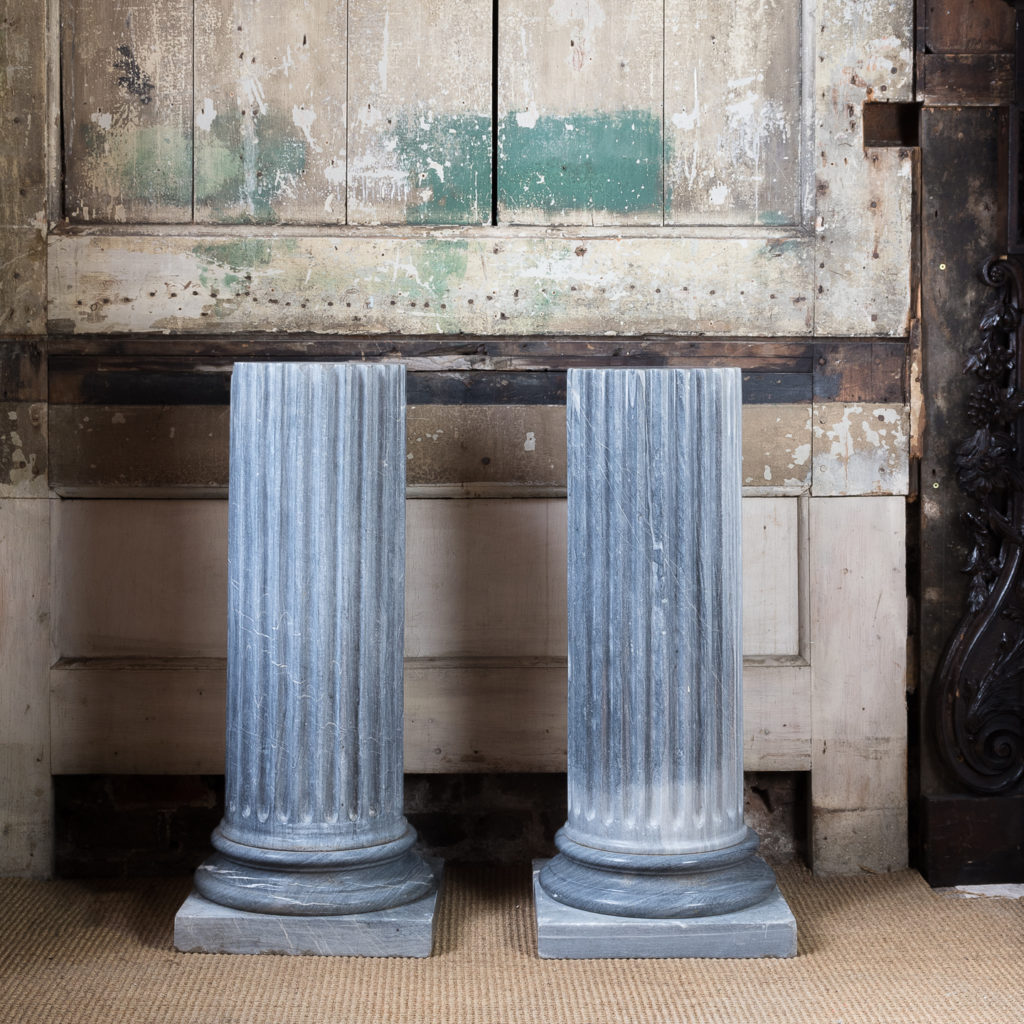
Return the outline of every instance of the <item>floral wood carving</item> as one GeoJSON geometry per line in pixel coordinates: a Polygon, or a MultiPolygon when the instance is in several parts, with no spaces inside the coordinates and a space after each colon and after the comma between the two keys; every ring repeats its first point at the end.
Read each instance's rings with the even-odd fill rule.
{"type": "Polygon", "coordinates": [[[968,404],[968,417],[975,431],[960,447],[956,456],[957,483],[976,505],[965,517],[972,534],[972,548],[965,570],[970,574],[968,609],[948,647],[939,669],[936,691],[942,755],[955,776],[970,789],[988,794],[1009,791],[1024,778],[1024,527],[1024,375],[1021,368],[1023,273],[1021,265],[1012,258],[988,260],[981,272],[986,283],[996,289],[996,297],[981,319],[980,341],[970,349],[963,370],[978,379],[968,404]]]}

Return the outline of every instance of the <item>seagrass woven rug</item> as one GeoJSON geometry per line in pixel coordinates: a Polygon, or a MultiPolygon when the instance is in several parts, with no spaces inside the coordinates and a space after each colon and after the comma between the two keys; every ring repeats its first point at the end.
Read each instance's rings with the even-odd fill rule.
{"type": "Polygon", "coordinates": [[[172,949],[172,918],[190,887],[189,879],[43,882],[0,879],[0,1022],[87,1024],[167,1022],[205,1024],[383,1024],[387,1022],[589,1024],[645,1022],[872,1024],[1017,1024],[1024,1021],[1024,900],[970,898],[932,891],[915,872],[817,880],[797,864],[778,869],[779,881],[799,924],[799,956],[791,960],[733,961],[690,960],[542,961],[536,955],[528,870],[455,865],[448,868],[433,957],[421,960],[179,954],[172,949]]]}

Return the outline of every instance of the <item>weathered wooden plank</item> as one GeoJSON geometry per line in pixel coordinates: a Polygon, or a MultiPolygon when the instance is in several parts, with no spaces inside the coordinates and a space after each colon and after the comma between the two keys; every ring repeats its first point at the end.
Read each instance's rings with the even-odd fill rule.
{"type": "Polygon", "coordinates": [[[811,667],[805,663],[786,665],[781,658],[778,664],[760,664],[745,658],[743,672],[743,704],[744,770],[807,771],[811,768],[811,667]]]}
{"type": "Polygon", "coordinates": [[[809,334],[812,324],[812,239],[797,237],[757,240],[726,237],[482,237],[478,236],[348,237],[200,238],[172,235],[134,237],[50,236],[49,251],[50,326],[54,331],[102,334],[142,331],[199,332],[250,331],[255,328],[360,334],[421,333],[640,335],[654,333],[748,335],[753,324],[765,336],[809,334]],[[708,282],[708,266],[730,268],[708,282]]]}
{"type": "Polygon", "coordinates": [[[814,422],[812,446],[813,478],[811,493],[817,497],[865,495],[907,495],[909,487],[909,406],[901,405],[815,403],[813,418],[814,422]]]}
{"type": "Polygon", "coordinates": [[[708,4],[701,0],[665,0],[666,223],[681,224],[754,224],[793,225],[803,222],[804,182],[808,170],[802,152],[808,113],[805,109],[801,42],[804,29],[803,3],[799,0],[750,0],[741,4],[708,4]]]}
{"type": "Polygon", "coordinates": [[[52,871],[52,797],[50,775],[50,741],[47,672],[50,661],[49,630],[50,596],[50,501],[46,499],[0,499],[0,649],[3,653],[3,684],[0,688],[0,836],[0,874],[45,877],[52,871]]]}
{"type": "Polygon", "coordinates": [[[224,662],[156,661],[136,664],[101,660],[68,665],[59,662],[49,673],[53,754],[51,767],[54,775],[91,773],[166,774],[223,773],[225,761],[225,724],[226,670],[224,662]]]}
{"type": "Polygon", "coordinates": [[[815,112],[816,274],[814,323],[818,334],[905,335],[910,311],[913,152],[896,148],[863,148],[862,106],[865,100],[903,102],[913,99],[912,5],[881,0],[823,0],[817,4],[815,112]]]}
{"type": "MultiPolygon", "coordinates": [[[[0,93],[0,161],[0,228],[45,228],[47,215],[45,139],[46,125],[47,47],[47,6],[44,0],[0,0],[0,66],[6,70],[0,93]]],[[[0,248],[0,267],[6,263],[0,248]]]]}
{"type": "Polygon", "coordinates": [[[905,577],[905,501],[898,497],[811,498],[809,517],[810,544],[812,685],[811,864],[818,875],[898,870],[907,864],[907,721],[905,691],[907,616],[905,577]]]}
{"type": "Polygon", "coordinates": [[[0,402],[0,498],[44,498],[48,496],[47,457],[47,408],[45,403],[11,402],[0,402]]]}
{"type": "Polygon", "coordinates": [[[37,341],[0,338],[0,402],[45,401],[48,393],[47,362],[44,345],[37,341]]]}
{"type": "Polygon", "coordinates": [[[812,430],[811,407],[809,403],[769,405],[745,405],[743,409],[743,487],[764,489],[785,488],[787,492],[809,490],[811,484],[812,462],[812,430]]]}
{"type": "Polygon", "coordinates": [[[524,0],[515,4],[498,4],[498,222],[526,224],[662,224],[663,180],[662,84],[663,16],[660,0],[635,0],[628,4],[581,3],[575,0],[524,0]]]}
{"type": "Polygon", "coordinates": [[[1014,55],[1006,53],[984,54],[954,54],[927,53],[918,55],[918,76],[917,99],[927,106],[1008,106],[1014,96],[1014,55]]]}
{"type": "MultiPolygon", "coordinates": [[[[407,659],[405,667],[405,769],[411,772],[492,771],[565,771],[567,666],[564,661],[536,659],[480,659],[473,661],[438,659],[407,659]]],[[[810,763],[810,671],[807,666],[744,664],[744,766],[746,770],[807,770],[810,763]]]]}
{"type": "Polygon", "coordinates": [[[491,407],[435,405],[412,405],[407,409],[406,476],[408,486],[445,484],[506,485],[512,484],[564,489],[566,480],[566,424],[565,407],[544,405],[491,407]]]}
{"type": "Polygon", "coordinates": [[[979,53],[1012,52],[1014,44],[1014,10],[1001,0],[927,0],[922,6],[925,28],[925,44],[928,51],[936,53],[979,53]]]}
{"type": "Polygon", "coordinates": [[[0,331],[7,335],[43,334],[46,330],[47,291],[47,254],[45,234],[41,228],[4,228],[0,233],[0,331]]]}
{"type": "MultiPolygon", "coordinates": [[[[565,366],[692,365],[694,357],[666,355],[654,350],[615,355],[610,347],[580,345],[576,356],[551,356],[551,366],[535,366],[542,358],[475,355],[416,355],[416,347],[399,343],[384,350],[384,361],[401,360],[410,372],[407,384],[407,401],[411,404],[488,405],[532,405],[565,404],[565,366]],[[517,363],[530,368],[513,370],[517,363]]],[[[195,405],[228,403],[232,357],[221,354],[197,360],[193,357],[54,356],[50,396],[52,402],[63,404],[195,405]]],[[[759,369],[743,374],[743,400],[749,404],[772,404],[810,400],[812,389],[811,373],[796,368],[810,361],[799,356],[790,362],[795,371],[763,372],[759,369]]],[[[328,343],[318,355],[303,351],[301,357],[342,361],[373,358],[375,353],[328,343]]],[[[711,365],[734,366],[743,361],[762,362],[756,357],[745,359],[711,353],[706,357],[711,365]]],[[[260,358],[268,359],[294,358],[296,353],[271,346],[260,358]]],[[[762,360],[785,365],[782,358],[762,360]]],[[[715,353],[714,345],[705,350],[715,353]]]]}
{"type": "Polygon", "coordinates": [[[222,501],[58,501],[54,516],[54,641],[58,655],[79,658],[116,656],[157,657],[224,657],[226,646],[227,503],[222,501]]]}
{"type": "MultiPolygon", "coordinates": [[[[639,338],[619,339],[584,334],[567,339],[556,336],[512,336],[460,335],[454,338],[409,335],[374,338],[297,333],[285,335],[251,331],[243,335],[211,334],[196,337],[146,334],[123,336],[51,336],[47,347],[57,382],[95,367],[116,374],[119,360],[123,360],[122,371],[130,365],[164,374],[193,372],[193,357],[202,356],[202,366],[225,368],[238,359],[253,358],[370,359],[403,358],[413,371],[500,370],[553,370],[576,366],[736,366],[756,374],[778,373],[811,375],[815,345],[805,337],[685,338],[648,335],[639,338]]],[[[77,382],[52,400],[70,402],[83,400],[77,382]]],[[[196,398],[168,397],[166,402],[194,402],[196,398]]]]}
{"type": "MultiPolygon", "coordinates": [[[[162,493],[224,494],[228,480],[228,412],[226,404],[212,405],[49,404],[50,486],[63,496],[122,497],[155,489],[162,493]]],[[[410,488],[455,486],[470,496],[484,496],[490,486],[496,494],[565,492],[565,405],[411,405],[407,409],[407,480],[410,488]]],[[[784,489],[787,494],[811,488],[811,405],[748,405],[744,411],[743,443],[744,487],[761,490],[784,489]]],[[[41,437],[33,430],[36,466],[46,465],[45,426],[41,437]]]]}
{"type": "Polygon", "coordinates": [[[124,496],[152,489],[161,493],[226,494],[228,479],[229,411],[227,405],[70,406],[50,404],[49,413],[51,487],[63,496],[124,496]]]}
{"type": "MultiPolygon", "coordinates": [[[[224,765],[225,666],[183,661],[134,663],[115,660],[57,664],[50,672],[54,774],[109,773],[154,774],[221,773],[224,765]]],[[[405,668],[404,764],[406,772],[565,771],[566,742],[566,663],[556,659],[406,659],[405,668]]],[[[806,770],[810,762],[809,668],[752,666],[745,669],[744,706],[744,765],[747,770],[806,770]]]]}
{"type": "Polygon", "coordinates": [[[850,339],[841,341],[820,341],[815,344],[814,375],[814,397],[816,401],[847,402],[901,403],[907,400],[906,384],[908,347],[906,342],[850,339]]]}
{"type": "Polygon", "coordinates": [[[798,502],[791,498],[747,498],[744,503],[742,547],[745,564],[758,566],[765,582],[772,581],[770,586],[756,586],[751,579],[743,588],[742,613],[745,634],[756,639],[757,653],[761,656],[801,656],[801,613],[800,560],[807,556],[802,547],[798,502]]]}
{"type": "Polygon", "coordinates": [[[195,0],[196,41],[195,128],[195,209],[198,222],[301,223],[345,223],[347,3],[342,0],[299,0],[289,5],[286,18],[278,6],[256,0],[195,0]]]}
{"type": "Polygon", "coordinates": [[[128,0],[110,0],[104,4],[62,3],[62,94],[65,158],[65,215],[75,221],[144,223],[149,222],[182,223],[192,220],[192,5],[190,0],[170,0],[157,4],[138,4],[128,0]]]}
{"type": "Polygon", "coordinates": [[[492,6],[471,0],[450,0],[443,4],[411,4],[396,0],[349,0],[349,104],[352,112],[348,154],[348,220],[354,224],[490,224],[492,209],[492,6]]]}
{"type": "Polygon", "coordinates": [[[407,566],[405,651],[407,657],[479,657],[508,656],[565,657],[566,648],[566,539],[565,502],[561,500],[486,500],[418,501],[407,505],[407,551],[416,553],[407,566]]]}

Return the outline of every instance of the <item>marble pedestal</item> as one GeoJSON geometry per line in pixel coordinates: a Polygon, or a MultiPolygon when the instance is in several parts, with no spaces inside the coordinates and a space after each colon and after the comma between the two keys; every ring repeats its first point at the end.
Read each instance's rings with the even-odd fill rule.
{"type": "Polygon", "coordinates": [[[555,838],[559,852],[536,876],[539,947],[546,956],[781,956],[795,954],[795,923],[779,894],[772,871],[757,854],[758,838],[743,822],[741,695],[741,374],[733,369],[653,370],[570,370],[568,377],[568,593],[569,599],[568,820],[555,838]]]}
{"type": "Polygon", "coordinates": [[[402,771],[405,491],[405,368],[393,364],[236,364],[232,378],[229,512],[228,674],[225,815],[212,837],[214,852],[195,872],[196,893],[179,912],[175,934],[190,950],[231,951],[223,936],[235,931],[245,952],[277,952],[294,939],[295,951],[379,955],[427,955],[438,875],[415,850],[416,835],[402,814],[402,771]]]}
{"type": "Polygon", "coordinates": [[[762,902],[738,911],[706,917],[670,918],[629,917],[590,912],[566,905],[550,897],[539,884],[538,875],[547,861],[534,861],[533,889],[538,927],[538,954],[545,959],[722,958],[788,958],[796,955],[796,930],[793,915],[777,888],[762,902]]]}
{"type": "MultiPolygon", "coordinates": [[[[175,917],[174,947],[181,952],[248,954],[314,955],[425,958],[432,953],[439,886],[422,899],[395,907],[361,914],[306,916],[249,912],[215,904],[193,891],[175,917]]],[[[430,865],[440,886],[443,862],[430,860],[430,865]]]]}

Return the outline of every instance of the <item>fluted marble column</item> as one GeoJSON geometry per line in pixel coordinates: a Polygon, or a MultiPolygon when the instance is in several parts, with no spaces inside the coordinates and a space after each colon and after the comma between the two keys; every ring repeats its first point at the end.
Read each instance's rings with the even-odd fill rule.
{"type": "Polygon", "coordinates": [[[288,924],[293,934],[316,927],[308,919],[330,920],[299,952],[410,952],[381,947],[376,938],[354,949],[349,937],[368,934],[367,917],[413,905],[432,913],[437,881],[431,868],[412,848],[417,836],[402,814],[402,756],[405,494],[405,374],[399,365],[285,363],[236,365],[232,379],[229,511],[228,681],[225,814],[212,839],[215,852],[196,872],[195,889],[209,903],[250,914],[258,932],[262,914],[307,919],[304,925],[288,924]],[[338,915],[354,915],[361,920],[339,923],[338,915]]]}
{"type": "Polygon", "coordinates": [[[538,918],[542,956],[788,955],[796,933],[784,902],[782,943],[765,951],[748,940],[708,943],[708,919],[724,919],[780,900],[772,871],[756,854],[759,839],[743,822],[741,698],[741,374],[733,369],[659,370],[570,370],[568,386],[569,670],[568,758],[569,816],[555,840],[560,853],[539,871],[538,918]],[[644,919],[660,925],[615,931],[612,918],[644,919]]]}

